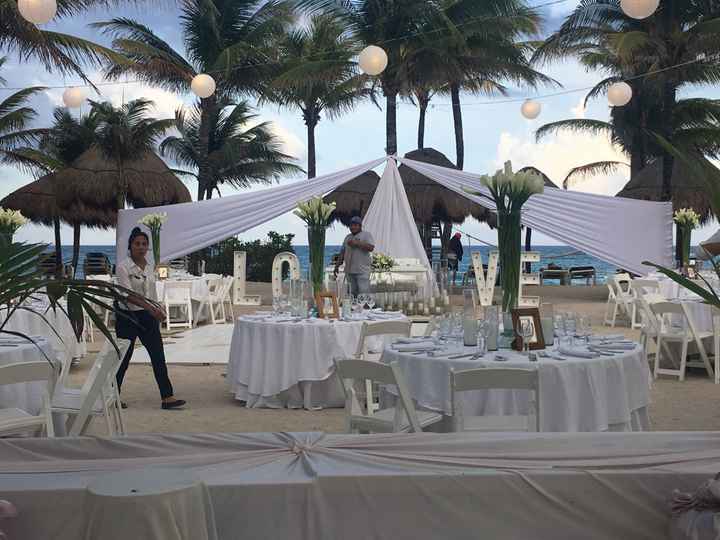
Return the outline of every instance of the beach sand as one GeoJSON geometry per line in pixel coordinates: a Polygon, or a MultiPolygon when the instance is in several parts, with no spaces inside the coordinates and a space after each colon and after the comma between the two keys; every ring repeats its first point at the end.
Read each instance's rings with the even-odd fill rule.
{"type": "MultiPolygon", "coordinates": [[[[188,401],[188,406],[183,410],[161,410],[158,391],[149,365],[131,364],[123,386],[123,399],[130,407],[124,411],[128,433],[163,432],[246,432],[311,431],[342,432],[344,423],[342,409],[328,409],[320,411],[252,409],[244,408],[229,392],[224,375],[226,369],[223,365],[203,366],[169,365],[169,372],[177,396],[188,401]]],[[[716,386],[704,372],[691,370],[686,380],[681,382],[674,378],[661,378],[653,383],[650,413],[653,431],[720,431],[720,386],[716,386]]],[[[544,302],[551,302],[557,311],[573,311],[590,316],[596,333],[622,333],[633,339],[639,338],[638,330],[630,330],[624,322],[613,329],[602,325],[606,296],[606,287],[560,286],[546,286],[528,290],[526,294],[539,294],[544,302]]],[[[72,371],[71,380],[78,384],[82,381],[93,358],[91,353],[72,371]]],[[[247,294],[263,294],[269,299],[269,284],[249,284],[247,294]]],[[[103,419],[95,419],[90,428],[90,434],[104,435],[106,431],[103,419]]],[[[454,297],[454,303],[462,303],[462,297],[454,297]]]]}

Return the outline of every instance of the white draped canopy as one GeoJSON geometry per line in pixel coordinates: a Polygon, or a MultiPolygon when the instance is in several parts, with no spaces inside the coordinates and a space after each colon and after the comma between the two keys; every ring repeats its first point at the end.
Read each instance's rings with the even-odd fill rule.
{"type": "MultiPolygon", "coordinates": [[[[394,180],[378,190],[366,217],[377,240],[387,235],[412,236],[413,258],[420,258],[416,248],[420,244],[416,229],[407,225],[411,232],[391,228],[404,222],[409,205],[403,190],[396,189],[401,185],[395,158],[378,159],[344,170],[310,180],[218,199],[159,207],[123,210],[119,213],[117,231],[117,261],[125,257],[128,234],[141,217],[149,213],[167,212],[168,219],[162,230],[161,259],[167,260],[179,257],[248,230],[292,210],[300,202],[332,192],[336,188],[387,161],[385,174],[394,180]],[[381,208],[384,214],[391,207],[394,213],[381,216],[374,206],[381,208]],[[375,223],[387,229],[377,231],[375,223]],[[394,197],[389,204],[385,197],[394,197]]],[[[522,221],[526,225],[574,248],[638,274],[645,274],[650,269],[641,263],[646,260],[665,265],[672,263],[672,205],[668,202],[661,203],[596,195],[546,188],[543,194],[533,196],[523,207],[522,221]]],[[[404,159],[397,158],[402,163],[461,195],[491,210],[496,209],[488,191],[480,182],[480,175],[404,159]],[[477,192],[482,196],[471,195],[466,190],[477,192]]],[[[405,257],[404,253],[394,253],[379,243],[379,249],[395,257],[405,257]]]]}

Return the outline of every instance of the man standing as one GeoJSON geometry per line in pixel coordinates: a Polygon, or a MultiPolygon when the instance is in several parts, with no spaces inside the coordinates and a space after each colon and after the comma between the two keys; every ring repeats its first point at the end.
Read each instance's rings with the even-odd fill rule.
{"type": "Polygon", "coordinates": [[[452,283],[455,284],[456,276],[459,266],[459,264],[463,256],[463,249],[461,241],[461,233],[456,232],[449,242],[447,255],[448,259],[448,267],[452,272],[452,283]]]}
{"type": "Polygon", "coordinates": [[[350,226],[351,234],[346,236],[340,255],[336,262],[335,269],[335,276],[338,272],[339,266],[344,262],[344,271],[346,280],[350,283],[352,296],[369,293],[370,287],[369,279],[372,263],[371,253],[375,250],[374,240],[371,234],[362,230],[362,219],[357,216],[351,219],[350,226]]]}

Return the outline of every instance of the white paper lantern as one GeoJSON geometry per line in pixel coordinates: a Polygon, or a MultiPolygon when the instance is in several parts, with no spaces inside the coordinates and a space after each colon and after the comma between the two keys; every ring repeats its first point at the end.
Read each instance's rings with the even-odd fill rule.
{"type": "Polygon", "coordinates": [[[361,70],[368,75],[375,76],[381,74],[386,69],[388,62],[388,57],[385,51],[380,47],[374,45],[370,45],[361,51],[359,58],[359,65],[361,70]]]}
{"type": "Polygon", "coordinates": [[[63,93],[62,99],[66,107],[73,108],[77,108],[81,106],[85,99],[85,91],[81,88],[74,87],[72,88],[67,88],[63,93]]]}
{"type": "Polygon", "coordinates": [[[206,98],[211,96],[216,91],[216,84],[214,80],[210,75],[204,74],[198,74],[191,80],[191,91],[201,98],[206,98]]]}
{"type": "Polygon", "coordinates": [[[537,118],[541,111],[541,105],[539,102],[532,100],[528,99],[523,102],[521,109],[521,114],[526,118],[531,120],[537,118]]]}
{"type": "Polygon", "coordinates": [[[620,6],[623,12],[629,17],[636,19],[644,19],[650,17],[657,9],[659,5],[659,0],[621,0],[620,6]]]}
{"type": "Polygon", "coordinates": [[[18,9],[22,17],[33,24],[45,24],[49,22],[55,17],[57,9],[56,0],[18,0],[17,3],[18,9]]]}
{"type": "Polygon", "coordinates": [[[607,95],[609,103],[613,106],[625,106],[632,98],[632,89],[629,84],[622,82],[618,82],[611,85],[608,89],[607,95]]]}

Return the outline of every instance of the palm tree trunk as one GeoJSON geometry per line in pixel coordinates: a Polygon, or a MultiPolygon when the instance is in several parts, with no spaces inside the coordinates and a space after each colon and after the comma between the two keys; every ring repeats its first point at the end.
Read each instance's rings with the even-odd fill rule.
{"type": "Polygon", "coordinates": [[[79,261],[80,239],[81,231],[81,226],[78,224],[74,224],[73,229],[73,249],[72,256],[73,278],[74,278],[77,272],[78,265],[79,261]]]}
{"type": "Polygon", "coordinates": [[[458,84],[454,83],[450,85],[455,136],[456,148],[456,165],[459,170],[462,170],[464,166],[464,144],[462,118],[460,99],[460,88],[458,84]]]}
{"type": "Polygon", "coordinates": [[[315,129],[320,118],[318,111],[313,107],[309,107],[304,109],[303,110],[303,115],[307,130],[308,162],[308,179],[316,178],[316,152],[315,129]]]}
{"type": "MultiPolygon", "coordinates": [[[[672,201],[672,179],[674,164],[674,156],[669,152],[663,149],[662,156],[662,178],[661,201],[672,201]]],[[[669,83],[665,83],[663,90],[663,109],[664,117],[668,119],[673,118],[676,98],[676,92],[674,87],[669,83]]],[[[675,255],[677,261],[682,261],[682,251],[681,232],[678,227],[678,236],[676,246],[675,255]]],[[[672,143],[672,122],[668,121],[663,134],[667,141],[672,143]]]]}
{"type": "Polygon", "coordinates": [[[119,178],[119,183],[116,202],[116,207],[118,211],[124,209],[127,192],[127,187],[125,183],[124,168],[124,163],[122,158],[117,159],[117,163],[119,178]]]}
{"type": "Polygon", "coordinates": [[[417,148],[422,149],[424,148],[426,113],[430,100],[429,93],[423,90],[418,90],[416,94],[417,94],[419,110],[418,131],[418,141],[417,148]]]}
{"type": "Polygon", "coordinates": [[[395,155],[397,152],[397,91],[393,89],[385,91],[386,99],[386,155],[395,155]]]}
{"type": "Polygon", "coordinates": [[[211,171],[209,161],[209,142],[212,118],[215,113],[217,102],[214,93],[212,96],[200,100],[200,113],[199,140],[200,146],[198,160],[198,174],[197,178],[198,184],[198,200],[203,200],[206,194],[211,191],[210,182],[211,171]]]}
{"type": "MultiPolygon", "coordinates": [[[[527,252],[531,251],[531,246],[532,230],[530,227],[526,227],[525,236],[525,251],[527,252]]],[[[526,261],[525,266],[525,273],[531,273],[531,263],[526,261]]]]}
{"type": "Polygon", "coordinates": [[[60,279],[62,276],[63,265],[60,223],[59,217],[56,214],[53,218],[53,222],[55,242],[55,272],[56,278],[60,279]]]}

